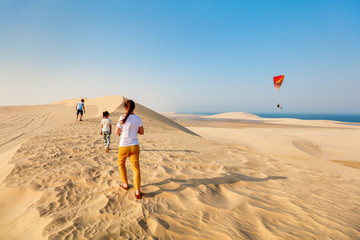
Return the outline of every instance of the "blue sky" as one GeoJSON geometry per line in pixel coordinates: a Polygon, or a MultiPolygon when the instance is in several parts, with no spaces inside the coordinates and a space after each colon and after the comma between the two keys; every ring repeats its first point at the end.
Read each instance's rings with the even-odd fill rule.
{"type": "Polygon", "coordinates": [[[282,0],[251,1],[179,0],[123,1],[119,0],[103,1],[80,0],[56,1],[45,1],[0,0],[0,105],[45,104],[68,98],[119,95],[131,98],[157,111],[206,112],[244,111],[249,112],[277,112],[276,105],[277,101],[272,81],[272,76],[284,74],[285,80],[279,92],[281,103],[285,108],[283,112],[332,113],[360,113],[360,0],[295,1],[282,0]]]}

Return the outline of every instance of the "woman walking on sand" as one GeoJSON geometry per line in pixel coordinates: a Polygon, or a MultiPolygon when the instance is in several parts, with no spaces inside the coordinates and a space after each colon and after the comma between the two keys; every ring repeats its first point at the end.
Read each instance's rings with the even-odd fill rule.
{"type": "Polygon", "coordinates": [[[127,171],[125,166],[125,162],[128,156],[130,158],[131,165],[133,172],[133,183],[135,190],[135,195],[137,199],[141,199],[142,195],[140,191],[140,184],[141,178],[140,174],[139,155],[140,151],[138,137],[137,139],[137,134],[143,135],[144,131],[142,121],[138,116],[134,114],[135,104],[132,100],[127,100],[123,103],[127,114],[120,116],[116,129],[116,133],[120,138],[118,157],[118,166],[120,171],[122,183],[120,185],[123,189],[128,190],[129,188],[127,176],[127,171]]]}

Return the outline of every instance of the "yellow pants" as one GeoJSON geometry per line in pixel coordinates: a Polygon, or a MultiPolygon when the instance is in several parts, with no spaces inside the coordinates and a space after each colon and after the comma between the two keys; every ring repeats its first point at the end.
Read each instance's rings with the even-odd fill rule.
{"type": "Polygon", "coordinates": [[[121,180],[122,182],[127,184],[128,182],[127,175],[127,171],[125,165],[125,163],[128,156],[130,160],[133,173],[133,182],[135,190],[140,190],[140,184],[141,180],[140,171],[139,158],[140,150],[139,145],[133,145],[131,146],[123,147],[119,147],[118,156],[118,165],[120,172],[121,176],[121,180]]]}

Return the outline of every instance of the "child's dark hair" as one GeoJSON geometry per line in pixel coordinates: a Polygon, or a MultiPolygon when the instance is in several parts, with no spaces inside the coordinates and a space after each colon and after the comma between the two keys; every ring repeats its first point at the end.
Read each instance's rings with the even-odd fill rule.
{"type": "Polygon", "coordinates": [[[125,123],[128,117],[133,111],[135,108],[135,103],[131,100],[126,100],[124,103],[124,107],[127,109],[126,114],[123,120],[122,121],[123,125],[125,123]]]}
{"type": "Polygon", "coordinates": [[[109,112],[108,111],[104,111],[103,113],[103,117],[107,117],[109,114],[109,112]]]}
{"type": "Polygon", "coordinates": [[[81,102],[84,102],[84,99],[81,99],[81,102]]]}

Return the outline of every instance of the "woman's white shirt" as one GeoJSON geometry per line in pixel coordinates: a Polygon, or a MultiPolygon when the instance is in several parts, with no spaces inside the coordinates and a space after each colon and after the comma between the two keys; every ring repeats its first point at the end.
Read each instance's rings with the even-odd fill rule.
{"type": "Polygon", "coordinates": [[[120,141],[119,146],[122,147],[130,146],[135,145],[139,145],[139,142],[137,136],[139,128],[139,127],[143,126],[142,120],[138,116],[134,114],[130,114],[124,124],[122,124],[122,120],[126,117],[124,115],[120,116],[117,126],[121,129],[120,141]]]}

